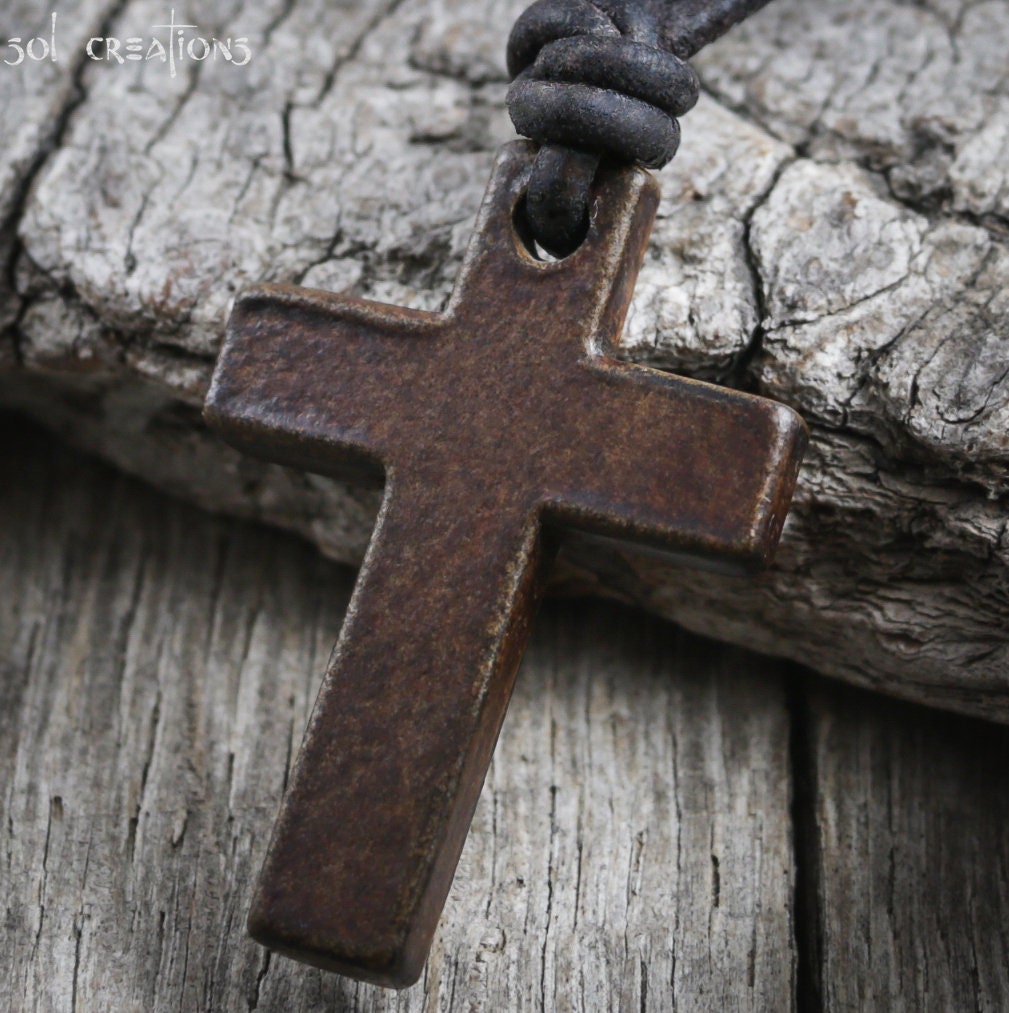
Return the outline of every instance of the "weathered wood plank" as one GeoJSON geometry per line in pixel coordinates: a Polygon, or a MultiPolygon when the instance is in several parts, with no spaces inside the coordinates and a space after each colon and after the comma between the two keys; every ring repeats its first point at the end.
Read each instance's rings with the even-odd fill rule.
{"type": "Polygon", "coordinates": [[[1009,730],[819,684],[809,694],[805,718],[808,734],[795,753],[809,777],[808,809],[798,826],[806,929],[804,941],[810,952],[808,987],[827,1010],[1003,1010],[1009,1007],[1009,798],[1005,789],[1009,761],[1009,730]]]}
{"type": "Polygon", "coordinates": [[[787,717],[782,683],[760,658],[706,644],[657,621],[606,604],[553,604],[538,625],[423,983],[400,996],[345,981],[267,954],[244,937],[243,915],[291,758],[347,600],[352,576],[289,536],[210,518],[66,452],[31,430],[10,425],[3,432],[0,513],[0,792],[3,808],[0,885],[4,896],[0,1006],[26,1010],[321,1010],[788,1009],[794,974],[787,717]]]}
{"type": "MultiPolygon", "coordinates": [[[[1005,371],[1009,211],[1009,5],[1003,0],[848,0],[844,3],[776,0],[697,59],[706,94],[685,121],[682,151],[662,175],[665,198],[628,324],[628,355],[697,376],[722,378],[782,397],[812,422],[814,439],[776,571],[760,582],[741,582],[594,552],[576,556],[585,585],[619,593],[696,630],[796,658],[831,675],[1009,721],[1009,444],[1009,378],[1005,371]]],[[[0,327],[0,397],[131,471],[200,503],[297,529],[341,561],[359,561],[369,528],[368,501],[338,485],[240,459],[206,436],[197,412],[233,292],[260,280],[292,281],[431,308],[447,297],[496,146],[513,136],[504,111],[504,39],[526,0],[270,0],[190,11],[205,35],[248,36],[253,62],[240,68],[219,60],[187,65],[172,79],[161,64],[127,65],[82,59],[81,41],[103,21],[113,37],[147,36],[166,17],[161,0],[78,0],[63,4],[64,62],[40,70],[0,67],[0,125],[17,138],[0,153],[0,217],[17,237],[0,280],[0,327]]],[[[17,0],[4,10],[12,32],[39,31],[38,4],[17,0]]]]}

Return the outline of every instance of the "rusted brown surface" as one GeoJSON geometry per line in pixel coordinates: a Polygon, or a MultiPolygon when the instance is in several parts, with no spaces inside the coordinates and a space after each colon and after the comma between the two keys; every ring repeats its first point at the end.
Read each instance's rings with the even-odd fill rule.
{"type": "Polygon", "coordinates": [[[519,142],[502,150],[452,302],[442,316],[293,288],[267,287],[245,294],[236,307],[207,402],[207,418],[231,443],[251,453],[308,470],[386,481],[384,503],[332,664],[323,684],[274,833],[249,920],[258,940],[290,956],[374,982],[403,987],[420,973],[493,750],[557,533],[566,527],[743,571],[769,561],[785,516],[805,438],[802,421],[784,406],[612,359],[657,204],[656,184],[638,169],[602,175],[587,241],[564,262],[542,263],[528,253],[514,226],[534,148],[519,142]]]}

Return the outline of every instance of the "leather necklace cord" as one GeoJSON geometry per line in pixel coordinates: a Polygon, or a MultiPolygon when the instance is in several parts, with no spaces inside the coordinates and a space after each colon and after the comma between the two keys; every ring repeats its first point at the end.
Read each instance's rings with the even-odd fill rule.
{"type": "Polygon", "coordinates": [[[552,256],[565,257],[580,245],[588,226],[590,189],[601,160],[660,169],[676,152],[680,137],[679,119],[698,101],[699,79],[686,60],[768,2],[764,0],[537,0],[515,22],[507,46],[508,70],[513,79],[507,95],[508,110],[518,133],[540,143],[527,190],[525,213],[531,236],[552,256]]]}

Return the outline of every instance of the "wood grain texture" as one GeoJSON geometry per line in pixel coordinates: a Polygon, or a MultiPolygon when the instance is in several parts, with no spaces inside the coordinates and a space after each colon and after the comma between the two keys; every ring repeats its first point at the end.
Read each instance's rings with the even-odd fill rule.
{"type": "Polygon", "coordinates": [[[810,957],[806,996],[813,1007],[828,1010],[1005,1010],[1009,1004],[1009,802],[1005,778],[1009,765],[1009,732],[1001,728],[817,684],[803,706],[797,770],[803,780],[798,854],[804,898],[802,946],[810,957]]]}
{"type": "Polygon", "coordinates": [[[418,987],[396,996],[272,957],[244,938],[244,914],[283,783],[347,599],[352,576],[291,537],[207,517],[72,454],[22,424],[3,420],[0,501],[0,878],[5,910],[0,939],[0,1008],[20,1010],[525,1010],[814,1009],[1001,1010],[1009,1000],[1009,829],[1004,774],[1009,765],[1007,730],[836,687],[731,648],[714,647],[664,624],[607,604],[553,603],[543,614],[519,682],[425,977],[418,987]]]}
{"type": "MultiPolygon", "coordinates": [[[[776,0],[697,59],[706,93],[685,121],[682,151],[661,176],[665,198],[628,323],[627,354],[637,360],[770,393],[801,411],[815,436],[777,568],[762,581],[742,583],[593,551],[569,553],[567,574],[581,589],[619,595],[701,632],[791,657],[862,685],[1003,720],[1009,719],[1009,376],[1006,372],[1009,208],[1009,6],[1002,0],[853,0],[843,3],[776,0]]],[[[83,59],[80,43],[88,34],[145,35],[165,17],[161,0],[63,1],[64,62],[31,75],[9,67],[0,76],[0,124],[17,139],[0,152],[0,217],[7,222],[0,353],[0,398],[138,475],[216,510],[263,519],[303,534],[338,561],[360,562],[375,500],[330,482],[241,459],[208,438],[197,413],[231,299],[238,288],[260,281],[293,281],[431,309],[445,302],[496,147],[513,136],[504,111],[504,39],[525,0],[279,0],[175,5],[207,34],[248,36],[255,58],[246,68],[205,61],[171,78],[159,64],[121,67],[83,59]]],[[[38,4],[12,0],[3,17],[19,32],[37,31],[38,4]]]]}
{"type": "Polygon", "coordinates": [[[244,914],[284,781],[349,594],[352,576],[292,537],[205,516],[67,452],[28,428],[3,428],[0,539],[0,885],[4,899],[0,1007],[22,1010],[421,1010],[786,1009],[791,1007],[797,955],[793,947],[788,724],[783,683],[764,659],[707,644],[658,621],[609,605],[554,604],[542,617],[519,682],[425,977],[420,985],[400,995],[356,984],[268,955],[244,936],[244,914]]]}

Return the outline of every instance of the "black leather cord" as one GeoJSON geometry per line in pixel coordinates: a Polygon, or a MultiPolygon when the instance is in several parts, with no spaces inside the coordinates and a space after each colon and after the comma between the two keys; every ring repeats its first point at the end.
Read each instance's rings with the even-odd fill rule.
{"type": "Polygon", "coordinates": [[[567,256],[581,243],[588,224],[589,191],[601,158],[653,168],[664,166],[676,153],[680,136],[678,119],[696,104],[699,88],[698,76],[684,61],[769,0],[538,0],[517,19],[508,42],[508,67],[513,79],[506,101],[517,132],[541,143],[527,192],[526,212],[532,235],[542,247],[555,256],[567,256]]]}

